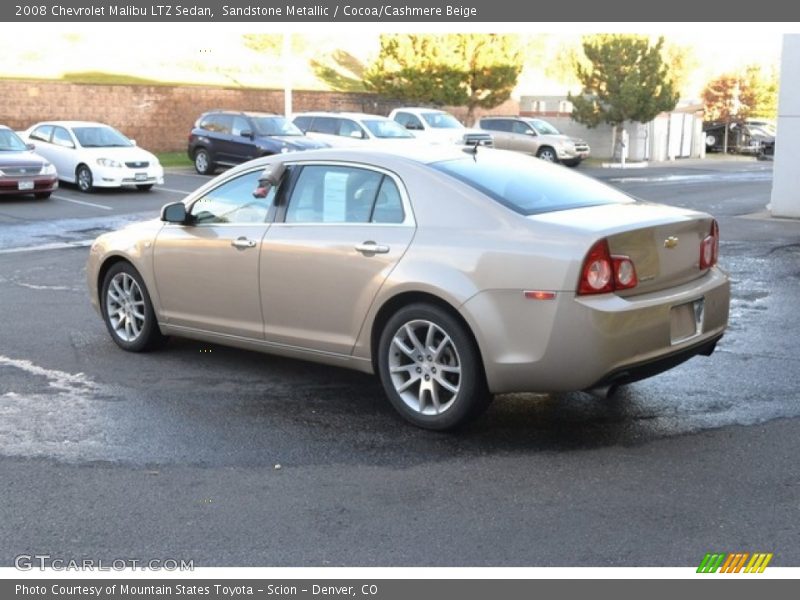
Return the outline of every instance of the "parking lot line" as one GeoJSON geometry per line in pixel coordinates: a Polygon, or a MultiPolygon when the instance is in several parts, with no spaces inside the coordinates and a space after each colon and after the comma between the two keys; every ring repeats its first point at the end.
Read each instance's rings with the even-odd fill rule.
{"type": "Polygon", "coordinates": [[[87,206],[98,208],[106,210],[113,210],[113,207],[108,206],[89,202],[78,200],[73,199],[58,195],[52,195],[51,198],[64,201],[87,206]]]}
{"type": "Polygon", "coordinates": [[[158,186],[160,187],[153,188],[158,191],[162,191],[170,193],[174,193],[183,195],[187,195],[192,192],[190,191],[183,190],[172,188],[162,187],[158,186]]]}

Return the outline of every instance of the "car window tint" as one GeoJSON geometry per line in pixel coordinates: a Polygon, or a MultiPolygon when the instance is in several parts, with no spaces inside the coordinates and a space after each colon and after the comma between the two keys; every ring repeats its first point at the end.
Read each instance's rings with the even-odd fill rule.
{"type": "Polygon", "coordinates": [[[227,115],[214,114],[206,117],[201,123],[200,127],[214,133],[231,133],[232,118],[227,115]]]}
{"type": "Polygon", "coordinates": [[[292,121],[300,130],[304,132],[309,130],[309,126],[311,125],[312,117],[306,116],[298,116],[292,121]]]}
{"type": "Polygon", "coordinates": [[[61,127],[55,127],[53,133],[52,142],[57,145],[64,147],[74,147],[74,144],[69,134],[65,128],[61,127]]]}
{"type": "Polygon", "coordinates": [[[237,136],[241,136],[243,131],[250,131],[252,134],[252,129],[246,119],[242,117],[234,117],[232,127],[232,134],[237,136]]]}
{"type": "Polygon", "coordinates": [[[473,158],[462,158],[434,163],[430,166],[463,182],[501,204],[521,214],[526,215],[597,205],[635,202],[631,198],[609,186],[561,167],[545,164],[539,159],[515,153],[490,151],[476,154],[473,158]]]}
{"type": "Polygon", "coordinates": [[[480,121],[480,127],[483,129],[497,131],[509,131],[510,127],[506,127],[506,121],[499,119],[485,119],[480,121]]]}
{"type": "Polygon", "coordinates": [[[328,165],[304,166],[291,193],[285,219],[287,223],[369,223],[383,177],[381,173],[365,169],[328,165]]]}
{"type": "Polygon", "coordinates": [[[53,126],[49,125],[45,125],[35,128],[30,135],[30,139],[49,142],[52,134],[53,126]]]}
{"type": "Polygon", "coordinates": [[[315,117],[309,131],[315,132],[323,134],[338,135],[338,119],[330,117],[315,117]]]}
{"type": "Polygon", "coordinates": [[[512,127],[511,132],[518,134],[528,134],[531,130],[530,126],[522,122],[518,121],[512,121],[512,127]]]}
{"type": "Polygon", "coordinates": [[[256,198],[253,194],[258,186],[259,178],[263,171],[258,170],[253,172],[247,173],[226,182],[210,191],[192,205],[191,213],[196,224],[247,224],[266,222],[267,216],[275,195],[275,188],[271,188],[267,198],[256,198]]]}
{"type": "Polygon", "coordinates": [[[376,223],[402,223],[404,219],[404,214],[401,196],[396,184],[391,177],[385,176],[382,182],[377,195],[372,214],[371,222],[376,223]]]}
{"type": "Polygon", "coordinates": [[[399,124],[408,129],[415,130],[422,130],[423,126],[420,120],[414,115],[410,113],[397,113],[394,120],[399,124]]]}
{"type": "Polygon", "coordinates": [[[362,128],[355,122],[349,119],[339,119],[339,124],[338,135],[346,137],[363,138],[365,135],[362,128]]]}

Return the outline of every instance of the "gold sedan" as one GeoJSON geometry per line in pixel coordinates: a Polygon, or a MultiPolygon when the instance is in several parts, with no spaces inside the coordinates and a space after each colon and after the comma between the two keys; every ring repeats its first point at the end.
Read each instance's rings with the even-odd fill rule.
{"type": "Polygon", "coordinates": [[[410,422],[428,429],[451,429],[482,413],[495,393],[527,391],[607,390],[660,372],[698,354],[710,355],[728,324],[729,281],[717,265],[719,234],[716,221],[705,213],[641,202],[568,169],[514,153],[485,149],[438,148],[392,153],[350,149],[301,152],[258,159],[225,172],[179,202],[163,207],[161,218],[100,236],[91,247],[87,270],[89,293],[113,340],[124,350],[141,351],[159,347],[170,334],[377,373],[393,406],[410,422]]]}

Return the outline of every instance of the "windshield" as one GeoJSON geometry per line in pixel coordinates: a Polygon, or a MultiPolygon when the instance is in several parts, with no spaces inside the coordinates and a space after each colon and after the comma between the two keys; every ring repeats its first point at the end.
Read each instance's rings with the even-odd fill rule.
{"type": "Polygon", "coordinates": [[[84,127],[74,127],[73,131],[79,143],[83,147],[128,147],[133,146],[132,142],[122,134],[113,128],[106,126],[86,126],[84,127]]]}
{"type": "Polygon", "coordinates": [[[0,151],[6,151],[17,152],[24,151],[27,149],[25,144],[12,130],[0,129],[0,151]]]}
{"type": "Polygon", "coordinates": [[[303,134],[301,130],[291,122],[280,116],[270,116],[268,117],[251,117],[258,135],[269,136],[302,136],[303,134]]]}
{"type": "Polygon", "coordinates": [[[363,123],[372,134],[377,138],[413,138],[414,136],[403,127],[394,121],[385,119],[379,120],[364,120],[363,123]]]}
{"type": "Polygon", "coordinates": [[[530,119],[528,121],[540,135],[559,135],[560,133],[556,128],[549,123],[543,120],[539,119],[530,119]]]}
{"type": "Polygon", "coordinates": [[[563,168],[545,164],[539,159],[509,152],[486,150],[472,156],[433,163],[432,167],[459,180],[514,211],[525,216],[554,211],[608,204],[631,203],[633,199],[610,187],[595,180],[563,168]]]}
{"type": "Polygon", "coordinates": [[[433,128],[450,129],[463,129],[464,127],[457,119],[448,113],[442,112],[429,112],[427,113],[422,113],[422,116],[427,123],[433,128]]]}

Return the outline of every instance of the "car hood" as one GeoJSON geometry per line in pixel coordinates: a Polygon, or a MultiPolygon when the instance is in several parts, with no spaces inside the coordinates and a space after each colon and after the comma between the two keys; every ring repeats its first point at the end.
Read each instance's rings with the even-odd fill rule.
{"type": "Polygon", "coordinates": [[[315,140],[305,136],[269,136],[267,139],[279,141],[281,143],[285,146],[293,150],[304,150],[325,148],[329,147],[329,145],[318,140],[315,140]]]}
{"type": "Polygon", "coordinates": [[[135,146],[131,147],[102,147],[98,148],[90,147],[85,147],[80,149],[80,155],[90,158],[107,158],[116,160],[122,162],[143,162],[158,163],[157,157],[151,153],[138,147],[135,146]]]}
{"type": "Polygon", "coordinates": [[[43,165],[49,164],[47,160],[31,151],[22,151],[18,152],[0,151],[0,169],[3,167],[17,167],[22,168],[27,167],[41,169],[43,165]]]}

